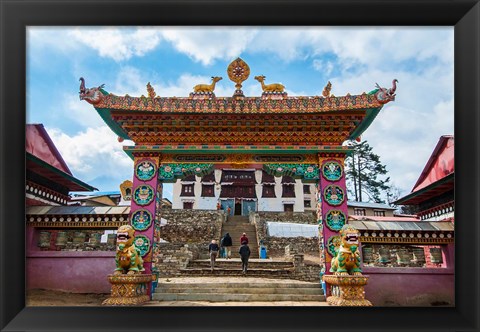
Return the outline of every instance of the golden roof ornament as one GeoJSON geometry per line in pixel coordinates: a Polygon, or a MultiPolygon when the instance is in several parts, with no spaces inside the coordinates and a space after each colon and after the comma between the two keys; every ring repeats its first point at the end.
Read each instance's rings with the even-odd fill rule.
{"type": "Polygon", "coordinates": [[[268,84],[264,84],[264,81],[266,77],[262,75],[258,76],[253,77],[261,84],[261,86],[263,91],[268,93],[268,92],[272,93],[270,92],[276,93],[274,92],[280,93],[284,92],[285,87],[281,84],[277,83],[268,84]]]}
{"type": "Polygon", "coordinates": [[[248,79],[250,73],[250,69],[246,62],[244,62],[240,57],[231,62],[227,69],[227,73],[230,80],[237,84],[235,86],[236,90],[233,96],[243,96],[243,91],[241,90],[242,86],[242,82],[248,79]]]}
{"type": "Polygon", "coordinates": [[[325,98],[330,96],[330,92],[332,87],[332,85],[330,81],[329,80],[327,84],[324,88],[322,92],[322,94],[325,98]]]}
{"type": "Polygon", "coordinates": [[[194,93],[213,93],[213,90],[214,92],[216,82],[220,81],[222,78],[223,77],[212,76],[211,79],[212,79],[212,83],[210,84],[199,84],[195,86],[194,85],[193,91],[194,89],[194,93]]]}
{"type": "Polygon", "coordinates": [[[153,87],[151,85],[149,81],[146,86],[148,94],[148,97],[152,99],[156,97],[156,94],[153,87]]]}

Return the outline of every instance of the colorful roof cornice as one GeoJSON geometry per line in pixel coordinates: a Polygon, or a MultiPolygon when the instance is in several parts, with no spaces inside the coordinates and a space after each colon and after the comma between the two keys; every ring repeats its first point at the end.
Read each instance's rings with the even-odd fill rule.
{"type": "Polygon", "coordinates": [[[339,146],[346,140],[358,138],[368,127],[384,105],[390,101],[395,101],[396,79],[391,89],[381,88],[377,83],[377,89],[367,93],[336,97],[330,94],[331,84],[328,91],[319,96],[307,96],[289,97],[281,84],[275,83],[268,85],[263,84],[264,76],[256,76],[256,80],[261,80],[263,92],[260,97],[245,97],[240,89],[240,82],[248,77],[249,70],[238,65],[244,60],[235,59],[236,67],[230,69],[229,77],[238,72],[237,89],[233,97],[216,97],[213,91],[215,81],[222,78],[215,76],[208,92],[197,88],[205,85],[197,85],[188,97],[161,97],[156,94],[151,85],[147,84],[148,96],[133,97],[128,95],[120,96],[109,93],[103,89],[103,85],[93,88],[85,88],[85,80],[81,77],[80,98],[92,104],[106,123],[120,138],[133,140],[136,144],[157,145],[206,145],[210,144],[255,145],[281,145],[290,144],[312,146],[324,145],[339,146]]]}

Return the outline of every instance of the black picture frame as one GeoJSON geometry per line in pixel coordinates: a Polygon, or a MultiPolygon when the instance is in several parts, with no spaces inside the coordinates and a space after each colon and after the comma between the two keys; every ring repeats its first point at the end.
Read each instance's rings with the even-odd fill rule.
{"type": "Polygon", "coordinates": [[[96,331],[100,330],[131,331],[155,330],[164,331],[374,331],[478,331],[479,327],[479,219],[479,156],[480,4],[476,1],[410,1],[324,1],[210,0],[116,1],[100,0],[94,1],[0,0],[1,46],[0,181],[1,272],[0,323],[1,331],[96,331]],[[210,307],[137,307],[131,308],[97,307],[25,307],[25,149],[26,27],[32,25],[58,26],[93,25],[280,25],[418,26],[434,25],[455,27],[455,136],[456,181],[455,185],[456,207],[456,279],[455,284],[456,306],[448,308],[402,308],[274,307],[238,307],[234,308],[210,307]]]}

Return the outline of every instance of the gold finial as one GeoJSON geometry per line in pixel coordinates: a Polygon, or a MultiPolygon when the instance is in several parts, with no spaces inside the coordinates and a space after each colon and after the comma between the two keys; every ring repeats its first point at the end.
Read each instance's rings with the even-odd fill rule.
{"type": "Polygon", "coordinates": [[[147,87],[148,97],[153,99],[154,97],[155,99],[156,94],[153,87],[151,85],[149,81],[146,86],[147,87]]]}
{"type": "Polygon", "coordinates": [[[327,84],[324,88],[322,94],[324,97],[328,97],[330,96],[330,92],[332,87],[332,85],[330,81],[329,80],[327,84]]]}
{"type": "Polygon", "coordinates": [[[235,86],[236,90],[235,94],[237,94],[241,93],[242,84],[241,83],[246,80],[249,76],[250,72],[250,69],[246,62],[244,62],[241,58],[237,58],[237,59],[231,62],[227,69],[227,73],[230,80],[237,84],[235,86]]]}

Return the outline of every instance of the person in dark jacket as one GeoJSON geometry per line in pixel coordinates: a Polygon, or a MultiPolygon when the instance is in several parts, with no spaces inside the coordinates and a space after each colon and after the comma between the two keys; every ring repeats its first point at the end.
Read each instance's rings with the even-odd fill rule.
{"type": "Polygon", "coordinates": [[[248,266],[248,262],[250,255],[250,249],[247,243],[244,241],[241,246],[239,250],[239,253],[241,257],[242,265],[242,272],[245,276],[246,275],[248,266]]]}
{"type": "Polygon", "coordinates": [[[228,234],[230,233],[226,233],[222,239],[221,241],[221,245],[224,249],[225,251],[225,256],[228,260],[231,255],[231,252],[230,247],[233,245],[231,236],[228,234]]]}
{"type": "Polygon", "coordinates": [[[210,258],[211,270],[213,271],[214,269],[216,258],[218,254],[219,250],[219,247],[215,240],[212,240],[208,248],[210,256],[210,258]]]}

